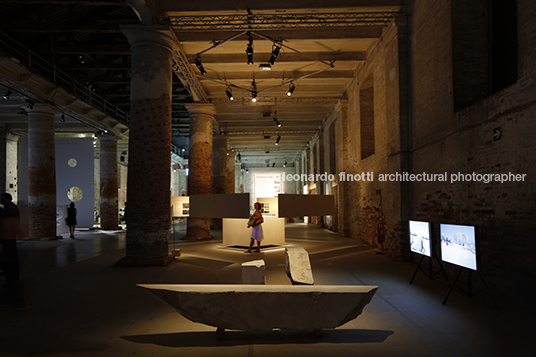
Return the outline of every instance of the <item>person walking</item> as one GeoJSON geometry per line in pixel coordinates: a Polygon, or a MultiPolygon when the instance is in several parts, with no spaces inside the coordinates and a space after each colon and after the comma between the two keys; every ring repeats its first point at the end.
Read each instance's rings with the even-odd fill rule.
{"type": "Polygon", "coordinates": [[[66,224],[67,224],[69,228],[70,238],[74,239],[75,237],[74,238],[75,227],[77,223],[77,218],[76,220],[77,213],[74,202],[71,202],[67,210],[66,224]]]}

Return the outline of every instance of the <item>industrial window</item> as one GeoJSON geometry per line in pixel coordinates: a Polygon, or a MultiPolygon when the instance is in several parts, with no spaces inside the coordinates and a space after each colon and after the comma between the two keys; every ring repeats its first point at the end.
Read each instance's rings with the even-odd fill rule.
{"type": "Polygon", "coordinates": [[[517,14],[516,0],[453,0],[451,9],[452,29],[453,86],[454,111],[459,111],[512,84],[516,83],[518,74],[517,14]]]}

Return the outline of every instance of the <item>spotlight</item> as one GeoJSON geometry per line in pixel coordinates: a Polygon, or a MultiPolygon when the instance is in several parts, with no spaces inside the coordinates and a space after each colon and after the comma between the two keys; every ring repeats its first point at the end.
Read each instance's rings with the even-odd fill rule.
{"type": "Polygon", "coordinates": [[[229,99],[229,100],[233,101],[234,99],[234,97],[230,88],[228,87],[225,92],[226,92],[226,94],[229,99]]]}
{"type": "Polygon", "coordinates": [[[194,62],[199,70],[200,70],[201,74],[204,75],[207,73],[203,66],[199,57],[197,57],[194,61],[194,62]]]}
{"type": "Polygon", "coordinates": [[[282,136],[278,136],[277,140],[276,141],[275,145],[278,145],[280,141],[281,137],[282,136]]]}
{"type": "Polygon", "coordinates": [[[30,101],[27,107],[29,109],[33,109],[34,103],[33,101],[30,101]]]}
{"type": "Polygon", "coordinates": [[[255,80],[253,80],[252,85],[252,102],[256,102],[257,100],[257,89],[256,85],[255,80]]]}
{"type": "Polygon", "coordinates": [[[247,64],[250,65],[254,63],[253,60],[253,40],[250,32],[248,32],[248,44],[246,49],[247,57],[247,64]]]}
{"type": "Polygon", "coordinates": [[[12,92],[9,88],[8,90],[4,96],[3,95],[4,100],[8,100],[10,96],[12,93],[12,92]]]}
{"type": "Polygon", "coordinates": [[[289,86],[288,93],[287,91],[287,96],[289,96],[290,97],[294,91],[295,90],[295,86],[292,81],[289,86]]]}
{"type": "Polygon", "coordinates": [[[279,128],[280,126],[281,128],[281,124],[275,116],[273,119],[273,120],[279,128]]]}
{"type": "Polygon", "coordinates": [[[272,167],[275,167],[276,163],[274,162],[273,161],[272,167]]]}
{"type": "Polygon", "coordinates": [[[239,152],[237,156],[238,161],[241,161],[241,155],[239,152]]]}
{"type": "Polygon", "coordinates": [[[271,57],[268,62],[269,64],[273,66],[275,61],[279,54],[281,47],[275,44],[274,43],[272,50],[271,57]]]}
{"type": "Polygon", "coordinates": [[[61,118],[61,122],[65,122],[65,116],[62,112],[61,118]]]}
{"type": "Polygon", "coordinates": [[[285,161],[285,164],[284,162],[283,167],[286,167],[287,163],[287,161],[285,161]]]}

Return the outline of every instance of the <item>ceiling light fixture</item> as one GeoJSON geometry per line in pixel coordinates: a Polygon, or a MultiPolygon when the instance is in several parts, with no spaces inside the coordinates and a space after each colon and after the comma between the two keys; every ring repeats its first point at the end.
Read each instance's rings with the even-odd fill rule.
{"type": "Polygon", "coordinates": [[[271,57],[268,62],[269,64],[273,66],[275,61],[279,54],[281,48],[282,47],[275,43],[274,44],[272,47],[272,50],[271,57]]]}
{"type": "Polygon", "coordinates": [[[253,80],[252,85],[253,88],[251,92],[252,96],[252,102],[256,102],[257,100],[257,89],[256,85],[255,80],[253,80]]]}
{"type": "MultiPolygon", "coordinates": [[[[252,35],[271,42],[272,46],[271,56],[268,63],[262,64],[259,65],[259,70],[271,70],[271,68],[274,64],[283,47],[296,53],[303,57],[308,57],[310,61],[322,63],[328,67],[296,78],[284,81],[280,84],[265,88],[260,91],[263,92],[276,88],[278,88],[290,83],[289,89],[287,92],[287,96],[291,96],[295,88],[293,81],[296,81],[316,75],[334,67],[334,61],[329,62],[310,56],[284,44],[282,39],[275,39],[253,30],[245,30],[230,37],[222,41],[213,41],[213,44],[208,48],[188,58],[188,61],[195,59],[194,61],[203,74],[207,72],[201,67],[199,67],[201,63],[200,59],[200,55],[217,47],[247,34],[248,40],[246,49],[247,57],[247,64],[254,64],[253,57],[254,52],[253,47],[253,39],[252,35]]],[[[230,86],[228,82],[212,79],[209,80],[230,86]]],[[[259,91],[256,88],[254,90],[257,95],[259,91]]],[[[242,89],[247,90],[247,89],[232,85],[233,86],[242,89]]],[[[252,97],[252,101],[256,102],[256,99],[252,97]]]]}
{"type": "Polygon", "coordinates": [[[295,89],[295,86],[293,82],[291,80],[287,94],[287,96],[289,96],[290,97],[293,93],[295,89]]]}
{"type": "Polygon", "coordinates": [[[230,88],[231,87],[228,87],[225,92],[227,96],[229,99],[229,100],[233,101],[234,99],[234,97],[230,88]]]}
{"type": "Polygon", "coordinates": [[[247,57],[247,64],[250,65],[254,63],[253,60],[253,40],[250,32],[249,31],[247,32],[248,38],[248,44],[246,49],[247,57]]]}
{"type": "Polygon", "coordinates": [[[274,114],[273,120],[279,128],[280,126],[281,128],[281,124],[278,120],[276,115],[277,115],[276,111],[274,114]]]}
{"type": "Polygon", "coordinates": [[[202,64],[199,55],[194,61],[194,62],[201,73],[203,75],[205,75],[207,73],[202,64]]]}
{"type": "Polygon", "coordinates": [[[282,136],[278,136],[277,140],[276,141],[275,145],[278,145],[280,141],[281,137],[282,136]]]}
{"type": "Polygon", "coordinates": [[[8,100],[10,96],[12,93],[12,92],[9,88],[8,90],[4,96],[3,95],[4,100],[8,100]]]}

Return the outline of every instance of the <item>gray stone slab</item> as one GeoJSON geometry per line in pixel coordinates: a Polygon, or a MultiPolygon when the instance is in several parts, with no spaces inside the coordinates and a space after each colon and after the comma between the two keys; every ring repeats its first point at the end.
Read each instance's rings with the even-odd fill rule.
{"type": "Polygon", "coordinates": [[[294,246],[285,248],[286,266],[286,270],[287,274],[291,281],[293,285],[314,285],[314,280],[309,258],[307,251],[301,247],[294,246]]]}
{"type": "Polygon", "coordinates": [[[149,291],[163,301],[174,307],[180,313],[189,320],[223,329],[246,330],[269,330],[276,329],[319,330],[325,328],[335,328],[359,316],[377,291],[378,286],[350,285],[318,285],[314,286],[302,285],[298,286],[282,285],[190,285],[176,284],[162,285],[140,284],[139,286],[149,291]]]}

